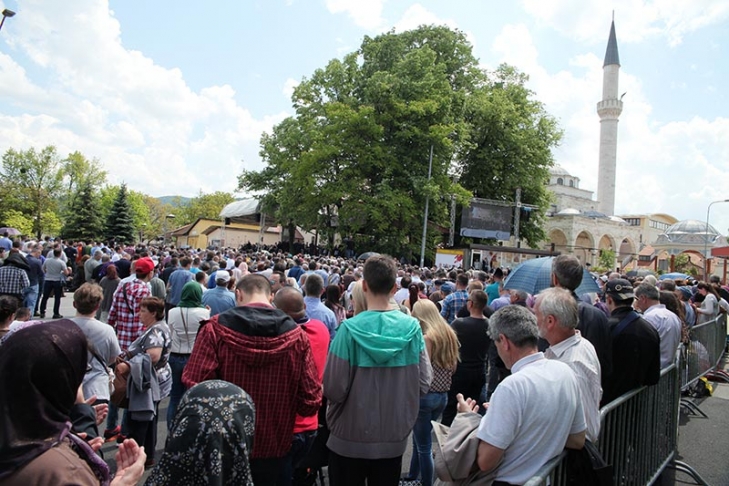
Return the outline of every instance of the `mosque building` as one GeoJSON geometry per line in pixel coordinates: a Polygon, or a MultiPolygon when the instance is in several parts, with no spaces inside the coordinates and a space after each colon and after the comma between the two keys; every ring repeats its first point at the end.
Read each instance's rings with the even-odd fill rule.
{"type": "Polygon", "coordinates": [[[602,100],[597,103],[597,112],[600,119],[600,134],[597,200],[593,199],[593,191],[580,188],[580,180],[557,164],[551,169],[548,187],[554,196],[554,202],[549,210],[545,230],[548,237],[543,249],[574,255],[586,264],[597,265],[601,251],[612,250],[616,256],[614,268],[624,272],[643,268],[666,272],[674,270],[675,257],[685,252],[689,258],[688,268],[694,268],[698,275],[703,275],[704,255],[711,254],[716,258],[709,259],[709,274],[721,275],[726,280],[726,259],[729,255],[729,248],[726,238],[705,222],[694,220],[679,221],[671,215],[659,213],[651,214],[614,215],[618,129],[619,117],[623,109],[623,100],[618,95],[620,63],[614,19],[610,30],[603,68],[603,81],[602,100]]]}

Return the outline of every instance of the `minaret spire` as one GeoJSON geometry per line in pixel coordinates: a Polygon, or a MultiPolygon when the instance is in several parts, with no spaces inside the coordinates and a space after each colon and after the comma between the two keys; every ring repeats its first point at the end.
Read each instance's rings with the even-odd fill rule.
{"type": "Polygon", "coordinates": [[[602,100],[597,105],[597,112],[600,118],[600,143],[598,185],[598,211],[610,216],[614,214],[616,168],[618,119],[622,111],[623,103],[618,97],[619,70],[620,66],[613,12],[613,17],[606,52],[603,69],[603,91],[602,100]]]}

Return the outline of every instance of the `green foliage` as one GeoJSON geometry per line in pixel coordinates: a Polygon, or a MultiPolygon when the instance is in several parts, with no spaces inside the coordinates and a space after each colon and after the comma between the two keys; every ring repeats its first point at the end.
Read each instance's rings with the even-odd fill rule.
{"type": "Polygon", "coordinates": [[[2,159],[2,171],[0,175],[0,182],[4,188],[0,203],[0,219],[4,219],[6,211],[13,209],[18,211],[31,220],[33,233],[39,238],[45,233],[51,233],[60,229],[58,215],[50,216],[57,208],[57,199],[60,194],[62,182],[61,162],[54,146],[47,146],[39,152],[33,148],[23,151],[17,151],[11,148],[6,151],[2,159]]]}
{"type": "MultiPolygon", "coordinates": [[[[297,113],[275,126],[272,133],[261,136],[261,156],[266,166],[261,172],[245,171],[239,176],[239,188],[261,194],[265,210],[283,225],[296,224],[307,230],[317,230],[321,238],[332,240],[335,233],[357,239],[360,248],[384,251],[397,255],[419,254],[425,198],[430,198],[429,222],[448,227],[451,194],[462,204],[474,193],[481,197],[513,201],[516,186],[523,189],[522,202],[545,208],[549,200],[545,186],[552,159],[550,150],[562,136],[555,122],[524,86],[527,77],[504,65],[491,75],[481,70],[464,33],[444,27],[425,26],[399,34],[391,32],[373,38],[365,37],[360,49],[317,70],[296,88],[291,100],[297,113]],[[428,181],[428,155],[433,146],[432,178],[428,181]]],[[[522,224],[522,235],[533,246],[542,238],[542,211],[522,224]]],[[[428,236],[428,242],[439,241],[435,233],[428,236]]]]}
{"type": "Polygon", "coordinates": [[[131,205],[128,196],[126,185],[122,184],[117,192],[116,196],[107,217],[104,235],[106,240],[113,241],[116,243],[131,243],[135,241],[135,229],[131,205]]]}
{"type": "Polygon", "coordinates": [[[80,240],[87,242],[99,240],[102,236],[103,230],[101,210],[99,198],[95,191],[91,181],[87,179],[84,181],[82,186],[78,188],[78,192],[70,201],[70,205],[66,213],[66,220],[60,235],[65,239],[80,240]]]}
{"type": "Polygon", "coordinates": [[[608,270],[614,268],[615,264],[616,252],[611,249],[601,249],[600,252],[598,262],[599,262],[599,266],[608,270]]]}
{"type": "Polygon", "coordinates": [[[107,174],[97,159],[89,160],[82,154],[77,151],[70,154],[61,163],[61,171],[63,178],[63,188],[59,200],[62,213],[68,212],[74,204],[76,199],[80,195],[82,188],[88,185],[94,193],[96,191],[105,184],[107,174]]]}
{"type": "Polygon", "coordinates": [[[193,223],[199,218],[213,219],[216,220],[220,219],[220,213],[223,207],[236,200],[231,193],[219,191],[205,195],[201,190],[197,197],[190,199],[188,203],[173,211],[176,217],[175,222],[177,226],[193,223]]]}
{"type": "Polygon", "coordinates": [[[14,209],[9,209],[3,212],[2,226],[14,228],[20,231],[21,235],[30,236],[33,234],[33,219],[19,211],[14,209]]]}

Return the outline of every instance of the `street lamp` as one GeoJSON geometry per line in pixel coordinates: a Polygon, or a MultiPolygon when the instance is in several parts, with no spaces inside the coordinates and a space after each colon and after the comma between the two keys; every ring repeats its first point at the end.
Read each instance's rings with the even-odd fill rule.
{"type": "Polygon", "coordinates": [[[1,30],[5,20],[7,18],[13,17],[16,13],[13,11],[8,9],[4,9],[2,12],[2,18],[0,21],[0,30],[1,30]]]}
{"type": "Polygon", "coordinates": [[[725,203],[729,202],[729,198],[724,200],[719,200],[711,202],[708,206],[707,211],[706,223],[705,234],[704,257],[704,278],[707,282],[709,280],[708,269],[708,255],[709,223],[709,218],[710,210],[712,205],[718,203],[725,203]]]}

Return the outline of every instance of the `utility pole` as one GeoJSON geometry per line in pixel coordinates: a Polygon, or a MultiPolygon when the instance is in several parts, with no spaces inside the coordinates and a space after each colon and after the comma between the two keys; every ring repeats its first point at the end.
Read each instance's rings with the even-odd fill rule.
{"type": "Polygon", "coordinates": [[[521,202],[521,194],[522,190],[519,186],[516,190],[515,200],[514,219],[514,244],[516,248],[520,247],[520,236],[519,232],[520,228],[520,213],[522,205],[521,202]]]}
{"type": "MultiPolygon", "coordinates": [[[[426,242],[427,230],[427,222],[429,210],[429,192],[426,196],[426,200],[424,214],[422,237],[421,242],[420,265],[421,268],[424,267],[424,258],[426,242]]],[[[428,182],[430,182],[432,173],[433,149],[433,145],[431,145],[430,150],[429,164],[428,175],[428,182]]]]}

